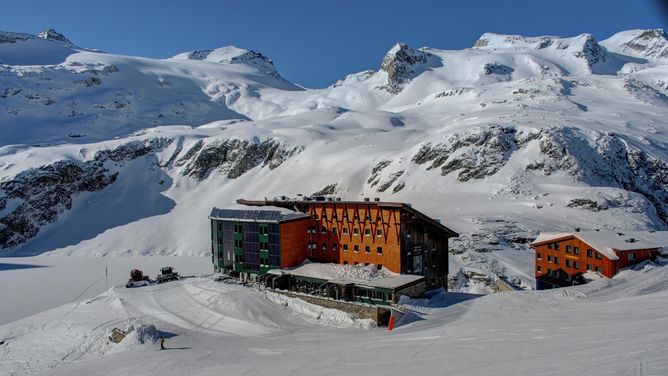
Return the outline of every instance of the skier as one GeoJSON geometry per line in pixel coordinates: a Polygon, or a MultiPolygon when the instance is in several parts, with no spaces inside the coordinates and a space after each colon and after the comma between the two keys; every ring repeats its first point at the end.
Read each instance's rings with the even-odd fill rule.
{"type": "Polygon", "coordinates": [[[165,341],[164,337],[160,337],[160,346],[161,350],[164,350],[165,349],[164,345],[164,341],[165,341]]]}

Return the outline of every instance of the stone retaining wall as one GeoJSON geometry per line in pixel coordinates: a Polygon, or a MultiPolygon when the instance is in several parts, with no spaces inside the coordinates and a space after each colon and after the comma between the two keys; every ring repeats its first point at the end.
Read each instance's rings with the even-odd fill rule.
{"type": "Polygon", "coordinates": [[[379,325],[386,325],[389,320],[390,311],[390,307],[378,306],[374,306],[360,303],[356,303],[339,300],[335,300],[330,298],[320,297],[292,292],[283,290],[279,290],[267,289],[273,292],[287,296],[301,299],[309,303],[315,304],[326,308],[335,309],[348,313],[353,319],[369,319],[373,320],[379,325]]]}

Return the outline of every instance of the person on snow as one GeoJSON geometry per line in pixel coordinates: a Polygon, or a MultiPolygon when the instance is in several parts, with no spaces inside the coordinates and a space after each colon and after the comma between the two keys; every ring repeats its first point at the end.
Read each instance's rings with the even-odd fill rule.
{"type": "Polygon", "coordinates": [[[165,341],[164,337],[160,337],[160,346],[161,350],[164,350],[165,349],[164,345],[164,341],[165,341]]]}

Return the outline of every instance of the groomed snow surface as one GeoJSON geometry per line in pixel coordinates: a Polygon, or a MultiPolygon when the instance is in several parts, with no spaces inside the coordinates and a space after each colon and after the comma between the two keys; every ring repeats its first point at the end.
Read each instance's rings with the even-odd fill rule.
{"type": "Polygon", "coordinates": [[[503,375],[662,375],[668,374],[668,358],[664,354],[668,339],[668,267],[646,262],[611,279],[597,279],[587,285],[554,290],[510,292],[482,296],[470,294],[436,292],[428,299],[403,299],[399,302],[408,313],[393,332],[354,320],[341,312],[321,308],[299,300],[234,284],[213,281],[212,275],[130,290],[119,285],[96,297],[71,303],[0,327],[0,375],[29,374],[69,375],[288,375],[400,375],[404,374],[503,375]],[[113,344],[106,338],[114,327],[133,330],[120,344],[113,344]],[[167,350],[159,350],[158,337],[165,337],[167,350]]]}

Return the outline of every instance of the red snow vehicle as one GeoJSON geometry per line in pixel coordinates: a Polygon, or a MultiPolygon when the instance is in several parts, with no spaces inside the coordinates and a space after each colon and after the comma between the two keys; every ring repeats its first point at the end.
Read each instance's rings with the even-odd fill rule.
{"type": "Polygon", "coordinates": [[[143,274],[142,270],[137,269],[133,269],[130,273],[130,278],[126,284],[126,288],[129,288],[147,286],[149,283],[149,276],[147,275],[143,275],[143,274]]]}

